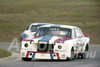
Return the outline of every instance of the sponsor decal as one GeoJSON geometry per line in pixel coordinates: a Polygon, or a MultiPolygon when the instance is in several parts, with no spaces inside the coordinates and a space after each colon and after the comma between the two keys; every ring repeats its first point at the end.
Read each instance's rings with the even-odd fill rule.
{"type": "Polygon", "coordinates": [[[63,54],[62,53],[61,58],[66,58],[66,56],[67,55],[63,54]]]}
{"type": "Polygon", "coordinates": [[[56,40],[55,42],[58,43],[63,43],[67,40],[71,40],[73,38],[63,37],[61,38],[56,40]]]}
{"type": "Polygon", "coordinates": [[[66,53],[66,50],[61,50],[55,49],[55,52],[61,52],[66,53]]]}

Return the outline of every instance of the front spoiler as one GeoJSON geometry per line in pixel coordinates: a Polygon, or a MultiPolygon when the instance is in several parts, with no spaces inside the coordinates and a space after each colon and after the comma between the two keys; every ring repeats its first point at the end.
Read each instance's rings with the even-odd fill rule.
{"type": "Polygon", "coordinates": [[[30,58],[39,59],[55,59],[59,60],[60,58],[59,53],[51,52],[41,52],[31,51],[27,51],[26,58],[30,58]]]}

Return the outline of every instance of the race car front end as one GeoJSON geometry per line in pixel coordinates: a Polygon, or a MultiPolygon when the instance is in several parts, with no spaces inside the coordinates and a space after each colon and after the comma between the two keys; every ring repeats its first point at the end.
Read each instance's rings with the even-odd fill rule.
{"type": "Polygon", "coordinates": [[[64,42],[66,40],[70,40],[70,38],[65,38],[54,36],[41,36],[43,37],[36,38],[33,40],[23,40],[22,43],[21,54],[21,58],[29,58],[33,59],[31,58],[36,59],[44,59],[59,60],[66,60],[67,57],[69,57],[69,51],[68,53],[69,49],[70,48],[66,48],[66,46],[64,42]]]}
{"type": "Polygon", "coordinates": [[[60,53],[54,52],[53,48],[54,46],[54,44],[50,44],[49,42],[49,44],[46,42],[41,42],[39,39],[43,40],[43,36],[41,39],[41,37],[33,40],[23,40],[22,43],[21,54],[21,58],[27,58],[40,59],[52,59],[50,60],[54,59],[58,59],[59,60],[60,59],[59,54],[60,53]],[[39,43],[39,41],[40,41],[40,42],[39,43]]]}

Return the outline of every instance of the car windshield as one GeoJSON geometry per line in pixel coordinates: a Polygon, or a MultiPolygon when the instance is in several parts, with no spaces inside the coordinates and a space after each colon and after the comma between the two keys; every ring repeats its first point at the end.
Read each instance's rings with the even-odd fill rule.
{"type": "Polygon", "coordinates": [[[32,25],[30,28],[31,32],[36,32],[37,30],[40,25],[32,25]]]}
{"type": "Polygon", "coordinates": [[[40,27],[35,35],[36,36],[56,36],[63,37],[67,37],[71,38],[72,30],[67,28],[63,28],[55,27],[41,27],[41,29],[40,27]]]}

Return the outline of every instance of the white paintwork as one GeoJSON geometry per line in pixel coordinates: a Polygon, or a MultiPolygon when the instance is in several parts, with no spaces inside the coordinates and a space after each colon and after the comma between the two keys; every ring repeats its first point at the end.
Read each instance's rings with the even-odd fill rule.
{"type": "MultiPolygon", "coordinates": [[[[73,46],[74,50],[74,54],[80,53],[84,53],[86,45],[88,44],[89,46],[89,39],[90,41],[89,37],[85,37],[82,32],[81,29],[75,26],[61,25],[60,27],[72,29],[72,39],[64,41],[64,43],[56,43],[58,42],[55,43],[56,40],[62,37],[58,37],[56,36],[52,37],[52,38],[49,42],[49,44],[54,44],[55,42],[54,49],[54,53],[59,53],[60,60],[61,59],[66,59],[67,57],[71,57],[71,50],[73,46]],[[75,28],[76,29],[80,30],[82,36],[80,38],[79,35],[77,35],[76,31],[75,33],[75,28]],[[62,46],[62,49],[58,49],[59,44],[60,45],[62,46]],[[77,36],[75,36],[76,33],[77,36]]],[[[38,42],[42,37],[38,38],[34,38],[30,39],[33,40],[30,44],[30,41],[22,41],[21,55],[21,57],[27,58],[26,57],[27,51],[33,51],[37,52],[37,48],[38,42]],[[24,46],[25,43],[28,43],[28,47],[27,48],[25,47],[24,46]],[[22,54],[23,52],[24,54],[23,56],[22,54]]],[[[35,57],[33,58],[36,59],[51,59],[50,56],[50,55],[44,53],[40,54],[42,53],[36,53],[35,57]]],[[[58,59],[56,55],[55,57],[52,53],[53,57],[53,59],[58,59]]],[[[49,27],[52,25],[47,25],[45,26],[40,26],[43,27],[49,27]]],[[[29,54],[28,58],[32,58],[33,53],[31,56],[29,54]]],[[[42,43],[47,44],[44,42],[39,42],[42,43]]]]}
{"type": "MultiPolygon", "coordinates": [[[[41,25],[41,26],[46,26],[46,25],[54,25],[54,24],[50,24],[50,23],[32,23],[32,24],[30,24],[29,28],[26,30],[21,34],[21,38],[23,36],[24,33],[27,37],[26,38],[31,38],[31,37],[34,37],[34,35],[36,32],[33,32],[31,31],[31,28],[33,25],[40,25],[40,24],[44,24],[44,25],[41,25]],[[45,25],[45,24],[47,24],[45,25]]],[[[22,39],[22,40],[24,40],[22,39]]]]}

